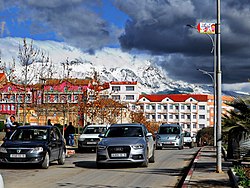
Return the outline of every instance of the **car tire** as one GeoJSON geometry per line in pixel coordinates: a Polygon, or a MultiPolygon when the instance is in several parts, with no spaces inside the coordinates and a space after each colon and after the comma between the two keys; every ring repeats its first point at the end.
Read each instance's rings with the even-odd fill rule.
{"type": "Polygon", "coordinates": [[[156,150],[162,150],[162,147],[156,147],[156,150]]]}
{"type": "Polygon", "coordinates": [[[152,155],[149,159],[149,163],[154,163],[155,161],[155,149],[153,149],[152,155]]]}
{"type": "Polygon", "coordinates": [[[60,165],[64,165],[65,164],[66,154],[64,150],[63,150],[61,155],[59,159],[58,160],[58,164],[60,165]]]}
{"type": "Polygon", "coordinates": [[[49,154],[50,153],[46,152],[43,162],[41,166],[43,169],[48,169],[49,167],[49,161],[50,159],[49,154]]]}

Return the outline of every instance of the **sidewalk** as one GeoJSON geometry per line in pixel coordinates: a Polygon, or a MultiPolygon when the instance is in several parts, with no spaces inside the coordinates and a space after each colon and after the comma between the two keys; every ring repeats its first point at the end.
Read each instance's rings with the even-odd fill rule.
{"type": "Polygon", "coordinates": [[[182,186],[182,188],[188,188],[199,187],[204,188],[208,187],[213,188],[213,187],[220,188],[218,187],[224,188],[231,187],[231,183],[228,174],[229,167],[232,167],[232,163],[224,161],[223,155],[222,158],[222,171],[224,172],[218,173],[216,171],[216,148],[212,146],[206,146],[201,148],[194,160],[190,170],[182,186]]]}

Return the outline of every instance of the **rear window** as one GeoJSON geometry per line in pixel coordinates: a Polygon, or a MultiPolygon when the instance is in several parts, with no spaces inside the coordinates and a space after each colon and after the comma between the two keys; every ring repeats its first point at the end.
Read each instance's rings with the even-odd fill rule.
{"type": "Polygon", "coordinates": [[[160,127],[159,132],[159,134],[180,134],[180,128],[178,127],[160,127]]]}

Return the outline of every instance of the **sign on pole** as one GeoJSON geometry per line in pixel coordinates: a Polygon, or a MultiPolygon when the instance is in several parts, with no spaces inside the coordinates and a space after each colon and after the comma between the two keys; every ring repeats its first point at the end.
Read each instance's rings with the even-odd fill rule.
{"type": "Polygon", "coordinates": [[[209,23],[201,22],[197,25],[197,29],[199,33],[204,34],[215,34],[216,32],[215,33],[216,29],[216,24],[214,23],[209,23]]]}

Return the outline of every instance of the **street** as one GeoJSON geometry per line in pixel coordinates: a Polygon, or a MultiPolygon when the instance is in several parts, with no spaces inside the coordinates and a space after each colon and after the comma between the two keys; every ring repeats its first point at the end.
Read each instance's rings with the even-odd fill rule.
{"type": "Polygon", "coordinates": [[[178,150],[173,149],[157,150],[155,153],[156,163],[150,163],[148,168],[144,168],[131,165],[113,165],[103,169],[97,169],[95,162],[95,153],[77,153],[69,158],[66,159],[65,165],[60,166],[55,162],[46,170],[37,168],[33,166],[14,166],[1,168],[1,173],[3,177],[5,185],[5,188],[13,188],[20,187],[18,188],[39,187],[47,188],[62,187],[72,188],[79,187],[176,187],[183,174],[184,167],[187,167],[191,159],[198,149],[199,148],[194,148],[190,149],[178,150]]]}

